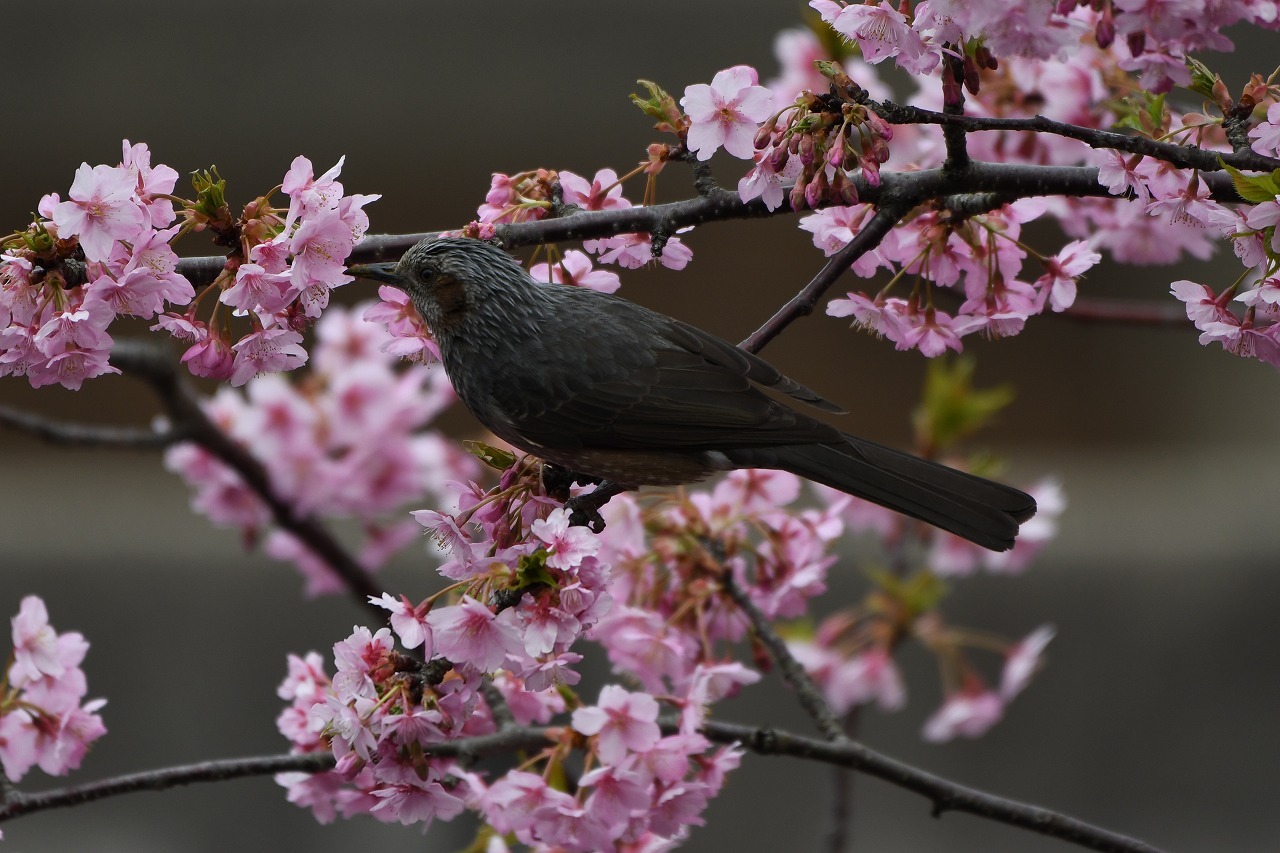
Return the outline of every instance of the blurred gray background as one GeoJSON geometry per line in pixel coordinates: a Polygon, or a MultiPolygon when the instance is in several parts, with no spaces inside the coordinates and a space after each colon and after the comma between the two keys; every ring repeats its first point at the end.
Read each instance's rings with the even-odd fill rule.
{"type": "MultiPolygon", "coordinates": [[[[1044,317],[1022,336],[995,344],[974,341],[979,383],[1015,382],[1019,399],[976,444],[1005,454],[1018,481],[1059,475],[1070,501],[1060,537],[1023,578],[980,577],[958,583],[945,611],[955,621],[1020,636],[1045,621],[1058,626],[1048,667],[993,732],[979,741],[927,746],[918,731],[939,698],[935,672],[923,653],[907,653],[910,706],[898,715],[864,714],[861,735],[870,746],[966,784],[1054,808],[1174,850],[1268,850],[1280,845],[1275,806],[1280,525],[1275,523],[1280,381],[1272,368],[1199,347],[1192,331],[1099,327],[1044,317]]],[[[676,92],[740,61],[773,75],[772,34],[799,21],[801,3],[727,2],[439,4],[310,2],[183,4],[65,2],[37,28],[13,19],[0,61],[7,94],[0,217],[20,229],[43,192],[65,192],[80,161],[117,163],[121,138],[150,143],[156,159],[184,173],[217,164],[238,204],[278,182],[298,152],[324,170],[345,153],[347,191],[385,194],[370,210],[375,233],[459,227],[483,198],[490,172],[540,167],[626,170],[657,137],[626,97],[645,76],[676,92]]],[[[345,598],[303,602],[293,570],[242,550],[237,537],[188,512],[186,486],[163,471],[157,453],[53,449],[10,430],[0,437],[0,614],[13,615],[23,594],[42,594],[58,630],[81,630],[93,643],[86,664],[92,696],[105,696],[108,731],[70,783],[183,762],[282,751],[274,723],[286,652],[324,651],[367,615],[345,598]]],[[[267,778],[122,797],[5,824],[5,848],[16,851],[449,850],[466,845],[468,822],[419,831],[360,820],[321,827],[267,778]]],[[[624,274],[623,294],[738,341],[756,327],[823,263],[789,216],[770,221],[716,224],[689,236],[696,257],[686,273],[652,270],[624,274]]],[[[815,314],[765,351],[785,371],[852,409],[846,428],[898,445],[910,442],[908,415],[918,396],[924,359],[847,330],[845,322],[815,314]]],[[[748,757],[686,847],[691,850],[818,849],[828,829],[830,771],[786,759],[748,757]]],[[[854,850],[1057,851],[1064,844],[959,814],[932,819],[922,798],[862,777],[854,783],[854,850]]],[[[146,390],[128,378],[105,377],[76,394],[0,379],[0,399],[53,415],[143,425],[157,410],[146,390]]],[[[1165,299],[1170,279],[1191,276],[1221,287],[1239,273],[1228,249],[1219,261],[1178,271],[1108,267],[1089,274],[1084,294],[1165,299]]],[[[724,709],[724,719],[807,729],[793,703],[773,677],[724,709]]],[[[386,571],[387,589],[412,593],[435,587],[423,561],[410,556],[386,571]]],[[[1238,33],[1257,42],[1235,62],[1234,92],[1251,64],[1274,63],[1275,35],[1238,33]]],[[[856,599],[864,587],[857,573],[836,571],[825,609],[856,599]]],[[[690,192],[678,166],[661,176],[666,200],[690,192]]],[[[63,784],[34,772],[21,787],[31,790],[63,784]]],[[[178,248],[187,255],[212,253],[197,236],[178,248]]],[[[343,300],[370,297],[352,284],[343,300]]]]}

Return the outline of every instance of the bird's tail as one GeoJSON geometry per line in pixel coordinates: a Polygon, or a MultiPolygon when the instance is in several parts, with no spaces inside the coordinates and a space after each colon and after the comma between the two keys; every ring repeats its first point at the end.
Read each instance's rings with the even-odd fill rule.
{"type": "Polygon", "coordinates": [[[844,443],[794,445],[744,448],[725,452],[739,466],[782,469],[926,522],[989,549],[1003,552],[1013,547],[1019,524],[1036,513],[1035,500],[1025,492],[854,436],[844,435],[844,443]]]}

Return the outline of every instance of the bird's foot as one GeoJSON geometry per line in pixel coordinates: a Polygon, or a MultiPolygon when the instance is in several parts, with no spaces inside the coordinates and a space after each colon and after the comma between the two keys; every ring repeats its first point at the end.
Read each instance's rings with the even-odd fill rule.
{"type": "Polygon", "coordinates": [[[566,501],[565,508],[569,510],[569,526],[585,526],[595,533],[601,533],[606,526],[599,509],[614,496],[627,490],[626,486],[610,481],[603,481],[591,493],[581,494],[566,501]]]}
{"type": "Polygon", "coordinates": [[[572,485],[576,483],[585,485],[592,484],[598,485],[603,482],[600,478],[582,474],[556,464],[548,462],[543,462],[541,470],[542,483],[545,494],[562,502],[568,502],[572,485]]]}

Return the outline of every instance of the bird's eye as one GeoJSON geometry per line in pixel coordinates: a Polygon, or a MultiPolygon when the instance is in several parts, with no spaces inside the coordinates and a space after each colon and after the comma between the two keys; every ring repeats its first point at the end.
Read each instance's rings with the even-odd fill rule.
{"type": "Polygon", "coordinates": [[[430,283],[438,276],[438,269],[429,263],[424,263],[418,269],[418,278],[424,283],[430,283]]]}

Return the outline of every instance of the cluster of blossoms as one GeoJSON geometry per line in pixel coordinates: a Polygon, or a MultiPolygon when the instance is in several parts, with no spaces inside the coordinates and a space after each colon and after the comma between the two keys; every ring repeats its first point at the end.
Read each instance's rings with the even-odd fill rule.
{"type": "Polygon", "coordinates": [[[346,196],[336,179],[342,162],[317,179],[307,158],[297,157],[281,187],[291,200],[287,210],[274,209],[265,196],[254,200],[234,219],[225,200],[225,182],[208,172],[194,176],[195,200],[175,198],[176,170],[164,165],[153,166],[147,145],[124,142],[122,162],[116,166],[81,164],[65,201],[56,193],[43,197],[38,206],[39,218],[24,231],[5,238],[0,263],[0,375],[25,375],[34,387],[56,383],[77,390],[85,379],[119,371],[108,362],[112,340],[107,327],[120,314],[157,319],[156,328],[192,344],[182,358],[194,374],[243,384],[259,373],[291,369],[306,361],[300,332],[327,305],[329,291],[351,280],[343,264],[369,224],[361,207],[378,196],[346,196]],[[220,295],[208,321],[197,319],[194,287],[178,270],[178,257],[170,245],[185,232],[207,230],[232,250],[223,271],[205,292],[220,295]],[[233,337],[229,313],[251,317],[251,331],[233,337]],[[184,314],[165,309],[191,304],[184,314]]]}
{"type": "MultiPolygon", "coordinates": [[[[973,36],[991,37],[992,42],[970,42],[964,83],[974,93],[965,110],[974,116],[1027,117],[1037,114],[1086,127],[1108,128],[1124,118],[1152,136],[1193,137],[1203,148],[1229,150],[1220,124],[1195,115],[1182,116],[1161,102],[1162,122],[1151,127],[1149,95],[1141,95],[1119,55],[1079,36],[1104,15],[1083,7],[1052,12],[1054,33],[1074,33],[1072,49],[1047,51],[1009,40],[1019,29],[999,29],[1022,13],[1000,20],[973,10],[941,20],[925,2],[914,7],[919,31],[906,28],[924,48],[889,51],[892,29],[880,31],[874,22],[902,17],[886,5],[814,4],[839,31],[860,45],[864,60],[849,58],[841,64],[825,59],[818,38],[806,30],[785,32],[776,43],[783,75],[762,87],[754,70],[740,65],[717,73],[710,84],[689,85],[679,104],[652,83],[653,99],[635,101],[701,161],[720,149],[754,164],[737,186],[742,200],[760,198],[766,207],[823,208],[800,221],[828,257],[843,248],[874,214],[874,206],[857,203],[859,186],[875,187],[890,149],[912,169],[941,165],[946,153],[939,133],[926,133],[917,125],[888,126],[871,99],[890,95],[871,64],[887,57],[936,67],[944,43],[973,36]],[[1116,112],[1122,96],[1140,96],[1128,113],[1116,112]]],[[[944,205],[916,210],[852,266],[858,276],[888,278],[876,293],[854,292],[828,303],[828,314],[852,317],[856,325],[929,356],[962,349],[965,335],[1006,336],[1019,333],[1032,315],[1071,308],[1079,279],[1108,252],[1119,262],[1169,264],[1185,256],[1206,257],[1214,248],[1214,232],[1239,237],[1244,221],[1211,199],[1200,175],[1148,157],[1095,151],[1081,141],[1050,134],[998,132],[969,135],[969,154],[976,159],[1098,166],[1101,183],[1121,199],[1026,199],[983,212],[953,212],[944,205]],[[1023,223],[1052,216],[1074,240],[1054,254],[1039,253],[1019,241],[1023,223]]],[[[553,214],[557,180],[565,201],[591,211],[626,206],[615,172],[601,169],[592,183],[571,173],[529,172],[512,179],[498,174],[480,220],[489,223],[553,214]]],[[[625,235],[585,245],[602,258],[635,267],[653,258],[653,244],[643,235],[625,235]]],[[[921,107],[942,108],[942,89],[934,87],[911,97],[921,107]]],[[[1142,13],[1133,8],[1116,17],[1129,42],[1142,13]]],[[[670,258],[674,237],[663,246],[659,260],[679,269],[689,257],[670,258]]],[[[1268,88],[1256,81],[1246,96],[1266,99],[1268,88]]],[[[1158,53],[1151,33],[1168,33],[1159,28],[1148,33],[1145,51],[1158,53]]],[[[1253,134],[1261,146],[1276,136],[1263,130],[1253,134]]],[[[1229,343],[1242,354],[1268,350],[1229,343]]]]}
{"type": "Polygon", "coordinates": [[[56,383],[77,390],[85,379],[119,371],[108,363],[112,339],[106,330],[118,314],[153,318],[166,304],[185,305],[195,296],[192,285],[175,270],[178,258],[169,245],[180,232],[171,198],[178,173],[166,165],[151,166],[151,154],[145,144],[131,145],[126,139],[122,161],[116,166],[81,164],[65,202],[56,193],[44,196],[38,206],[39,218],[24,231],[5,238],[0,263],[0,375],[26,376],[33,388],[56,383]]]}
{"type": "Polygon", "coordinates": [[[63,775],[78,767],[90,745],[107,731],[98,712],[107,702],[101,698],[82,703],[87,690],[87,680],[80,666],[90,645],[79,632],[57,633],[49,623],[46,606],[38,596],[27,596],[22,600],[18,614],[11,619],[13,648],[11,661],[0,686],[0,766],[9,782],[19,782],[34,765],[51,775],[63,775]]]}
{"type": "MultiPolygon", "coordinates": [[[[858,706],[874,702],[882,711],[897,711],[906,705],[907,691],[893,657],[899,645],[912,637],[937,657],[943,677],[944,701],[924,724],[923,737],[934,742],[982,735],[1001,719],[1005,707],[1025,686],[1039,665],[1040,655],[1054,631],[1043,626],[1018,643],[1006,643],[987,634],[947,626],[937,606],[943,593],[941,580],[967,576],[980,568],[995,574],[1020,574],[1056,533],[1057,520],[1065,504],[1060,486],[1048,479],[1028,489],[1038,504],[1037,516],[1022,526],[1015,548],[1007,552],[990,552],[949,533],[921,525],[880,506],[822,487],[815,487],[827,508],[823,518],[829,534],[839,535],[841,522],[849,534],[868,534],[887,551],[901,551],[905,538],[925,536],[923,569],[905,578],[882,572],[871,573],[876,585],[861,605],[830,615],[813,633],[791,630],[788,646],[821,689],[832,710],[842,716],[858,706]],[[1004,655],[1000,688],[992,690],[964,653],[967,646],[1004,655]]],[[[753,472],[785,483],[784,499],[798,485],[776,472],[753,472]]]]}
{"type": "MultiPolygon", "coordinates": [[[[212,420],[234,440],[242,444],[265,467],[275,492],[303,515],[356,518],[362,525],[361,565],[372,571],[416,537],[417,526],[409,519],[395,520],[394,512],[409,503],[443,495],[444,482],[473,476],[475,461],[427,426],[456,399],[443,371],[416,364],[397,370],[397,356],[412,354],[411,337],[392,337],[381,324],[361,319],[362,308],[349,310],[333,307],[317,322],[313,366],[305,382],[291,383],[277,374],[249,380],[243,392],[224,387],[205,405],[212,420]]],[[[166,451],[166,465],[193,486],[192,508],[217,524],[238,527],[250,543],[270,528],[271,510],[239,475],[198,445],[183,442],[166,451]]],[[[309,595],[343,589],[327,565],[287,531],[273,527],[265,537],[264,550],[272,557],[294,563],[305,578],[309,595]]],[[[372,318],[396,325],[392,303],[383,303],[367,309],[372,318]]]]}
{"type": "MultiPolygon", "coordinates": [[[[1023,118],[1038,114],[1084,127],[1106,129],[1122,121],[1154,137],[1190,138],[1207,150],[1229,150],[1221,120],[1182,114],[1140,92],[1126,71],[1125,51],[1103,50],[1111,41],[1079,38],[1107,21],[1146,62],[1200,45],[1183,15],[1158,25],[1135,6],[1114,4],[1099,12],[1069,3],[1036,11],[1039,32],[1067,38],[1054,46],[1017,43],[1020,17],[1031,9],[916,3],[913,24],[887,5],[814,2],[824,19],[861,48],[863,59],[830,62],[812,32],[788,31],[776,43],[783,74],[763,87],[752,69],[740,66],[717,73],[711,84],[689,86],[681,103],[688,113],[666,124],[684,132],[688,147],[704,160],[718,149],[755,163],[737,186],[744,201],[759,198],[769,210],[780,206],[789,191],[792,209],[824,207],[800,222],[829,257],[865,228],[876,208],[856,203],[859,186],[875,187],[892,139],[894,154],[911,167],[939,166],[946,153],[939,134],[924,134],[918,125],[887,126],[871,98],[889,94],[870,64],[892,56],[911,71],[936,67],[944,44],[969,42],[964,83],[974,95],[966,104],[967,115],[1023,118]]],[[[979,213],[955,213],[942,206],[916,210],[851,266],[863,278],[888,277],[878,292],[851,292],[828,303],[827,314],[852,317],[855,325],[929,356],[962,349],[965,334],[1016,335],[1034,314],[1071,308],[1079,278],[1109,253],[1120,262],[1167,265],[1185,256],[1206,257],[1214,250],[1214,234],[1232,238],[1254,286],[1219,293],[1182,281],[1173,288],[1202,332],[1202,343],[1217,341],[1232,352],[1280,364],[1275,321],[1275,188],[1254,177],[1256,207],[1235,211],[1213,200],[1201,175],[1150,157],[1093,150],[1078,140],[1048,134],[996,132],[968,136],[969,155],[977,159],[1098,167],[1100,183],[1118,199],[1026,199],[979,213]],[[1023,223],[1052,216],[1074,241],[1050,256],[1036,252],[1019,240],[1023,223]],[[1240,316],[1223,307],[1234,297],[1247,306],[1240,316]],[[936,300],[938,290],[963,290],[936,300]],[[1039,260],[1027,273],[1027,255],[1039,260]]],[[[1259,154],[1275,154],[1280,106],[1249,133],[1259,154]]],[[[1262,5],[1214,8],[1213,17],[1277,22],[1262,5]]],[[[1245,89],[1241,104],[1263,104],[1276,93],[1256,77],[1245,89]]],[[[943,88],[918,92],[911,100],[922,107],[941,108],[943,88]]],[[[1220,81],[1196,85],[1227,110],[1231,104],[1220,81]]]]}
{"type": "Polygon", "coordinates": [[[1201,333],[1199,340],[1202,345],[1218,343],[1227,351],[1245,357],[1256,358],[1280,370],[1280,229],[1280,186],[1274,174],[1250,178],[1236,173],[1237,191],[1256,204],[1227,209],[1190,192],[1186,198],[1186,215],[1203,217],[1224,237],[1232,240],[1236,256],[1247,271],[1239,280],[1219,293],[1209,286],[1187,280],[1174,281],[1171,286],[1171,293],[1186,305],[1187,316],[1201,333]],[[1232,301],[1241,303],[1240,314],[1230,308],[1232,301]]]}
{"type": "MultiPolygon", "coordinates": [[[[828,315],[853,318],[854,324],[894,341],[898,349],[916,349],[930,358],[950,350],[962,351],[961,337],[977,332],[993,336],[1007,336],[1019,333],[1029,317],[1045,310],[1063,311],[1075,301],[1077,277],[1102,259],[1085,241],[1070,242],[1055,257],[1041,258],[1041,275],[1030,281],[1020,278],[1027,250],[1018,239],[1022,224],[1041,216],[1046,206],[1040,199],[1018,201],[990,213],[961,219],[943,211],[922,213],[893,231],[881,244],[858,259],[851,269],[869,279],[885,268],[892,274],[888,282],[873,298],[857,291],[831,301],[826,308],[828,315]],[[935,288],[961,289],[965,301],[952,313],[935,306],[935,288]],[[915,282],[906,298],[891,295],[892,288],[910,274],[915,282]]],[[[839,250],[875,213],[870,205],[829,208],[802,219],[801,227],[813,233],[814,243],[830,256],[839,250]]]]}
{"type": "Polygon", "coordinates": [[[194,307],[183,315],[165,314],[156,328],[167,329],[175,338],[193,343],[182,358],[193,374],[243,385],[256,375],[295,369],[308,360],[301,332],[321,314],[333,289],[354,280],[345,272],[345,261],[363,237],[370,223],[363,207],[380,195],[346,195],[338,179],[344,159],[317,178],[309,159],[299,156],[294,160],[279,189],[291,200],[286,211],[272,207],[266,195],[247,204],[238,220],[231,222],[222,181],[207,181],[196,207],[197,214],[207,210],[208,226],[216,229],[221,239],[235,247],[221,273],[207,291],[220,294],[208,322],[197,319],[194,307]],[[236,316],[248,316],[253,330],[235,339],[226,316],[218,316],[223,304],[236,316]]]}
{"type": "MultiPolygon", "coordinates": [[[[1095,46],[1117,52],[1124,70],[1139,73],[1143,87],[1157,93],[1191,81],[1185,58],[1197,50],[1230,50],[1234,46],[1222,31],[1239,22],[1276,29],[1280,24],[1280,13],[1274,0],[1173,0],[1155,3],[1144,0],[1114,0],[1100,4],[1092,0],[1015,0],[935,0],[895,6],[887,2],[846,3],[833,0],[810,0],[809,4],[840,34],[858,45],[867,61],[875,63],[891,57],[899,67],[914,75],[929,74],[955,45],[979,45],[994,58],[1021,56],[1036,59],[1068,59],[1095,46]]],[[[972,51],[966,54],[966,77],[976,60],[972,51]]]]}
{"type": "MultiPolygon", "coordinates": [[[[633,204],[622,195],[622,179],[611,169],[600,169],[591,181],[570,171],[550,171],[541,169],[512,176],[494,172],[486,201],[477,210],[477,220],[463,229],[466,235],[482,239],[492,237],[496,225],[543,218],[552,214],[567,212],[567,207],[558,208],[555,201],[558,188],[560,204],[590,211],[630,208],[633,204]]],[[[603,263],[615,263],[627,269],[638,268],[654,260],[671,269],[683,269],[692,258],[692,252],[679,237],[672,235],[658,245],[649,233],[629,233],[585,242],[583,247],[603,263]]],[[[563,267],[550,280],[578,283],[578,279],[592,271],[589,259],[580,255],[571,271],[563,267]]],[[[632,172],[647,171],[654,175],[665,160],[667,146],[653,146],[650,164],[632,172]]],[[[617,285],[607,285],[594,287],[610,293],[617,285]]],[[[595,273],[599,277],[613,275],[609,273],[595,273]]],[[[541,280],[548,280],[545,275],[537,276],[541,280]]]]}
{"type": "Polygon", "coordinates": [[[603,540],[584,528],[568,526],[568,511],[542,492],[538,467],[508,459],[499,485],[488,495],[473,483],[454,483],[459,510],[454,516],[427,509],[413,515],[432,532],[447,558],[438,571],[453,582],[447,589],[418,603],[386,594],[372,601],[390,611],[391,628],[372,633],[363,627],[334,647],[335,676],[328,678],[318,655],[290,659],[290,673],[279,693],[292,704],[279,719],[280,729],[300,752],[331,750],[339,764],[326,774],[281,776],[291,801],[311,807],[321,820],[362,813],[408,824],[451,818],[467,807],[480,813],[491,826],[526,843],[577,851],[604,849],[620,838],[639,847],[683,836],[739,760],[736,748],[713,750],[697,730],[706,704],[757,677],[739,667],[691,667],[677,694],[683,712],[677,732],[664,736],[658,724],[659,702],[651,695],[606,685],[594,707],[575,702],[569,725],[546,727],[547,747],[536,758],[490,783],[455,758],[431,757],[432,744],[498,732],[507,713],[517,725],[545,724],[565,711],[581,656],[569,650],[586,632],[600,633],[615,606],[610,566],[602,560],[603,540]],[[548,781],[579,765],[585,763],[574,794],[548,781]],[[501,698],[497,709],[483,685],[488,678],[501,698]],[[543,765],[542,775],[527,771],[533,762],[543,765]],[[393,633],[405,651],[394,650],[393,633]]]}
{"type": "MultiPolygon", "coordinates": [[[[826,490],[818,507],[797,507],[802,483],[791,473],[761,470],[734,471],[710,489],[690,490],[644,504],[628,494],[616,496],[601,510],[607,525],[601,534],[573,526],[561,501],[546,494],[541,467],[487,447],[476,452],[502,471],[498,486],[486,492],[473,482],[450,483],[458,510],[413,512],[439,546],[447,588],[420,601],[385,594],[370,601],[389,611],[390,629],[360,629],[334,646],[332,678],[318,653],[292,658],[279,695],[290,703],[278,721],[297,753],[332,752],[338,763],[332,772],[280,775],[292,802],[311,808],[320,821],[366,813],[381,820],[423,824],[474,810],[495,830],[526,844],[566,850],[641,849],[683,838],[741,758],[734,746],[715,749],[700,732],[710,705],[759,680],[760,675],[732,657],[748,633],[748,621],[724,589],[731,581],[771,620],[803,617],[811,599],[826,590],[826,572],[838,560],[831,547],[847,526],[891,530],[886,510],[826,490]],[[514,770],[489,779],[447,748],[447,742],[501,733],[510,724],[540,727],[546,746],[514,770]],[[577,697],[577,643],[585,639],[601,646],[616,673],[641,686],[640,692],[606,684],[594,706],[577,697]],[[663,702],[673,709],[665,730],[659,717],[663,702]]],[[[888,636],[912,632],[957,667],[964,663],[929,602],[905,592],[910,585],[885,579],[863,610],[880,614],[863,622],[863,635],[877,637],[877,653],[861,646],[859,661],[878,670],[851,687],[847,661],[835,661],[845,643],[826,630],[826,640],[792,645],[841,710],[878,695],[885,707],[902,705],[902,686],[892,701],[867,685],[896,679],[888,636]],[[891,609],[903,617],[889,630],[891,609]]],[[[931,739],[980,734],[977,714],[956,710],[982,683],[970,666],[925,731],[931,739]]],[[[998,709],[1025,686],[1051,633],[1046,629],[1002,650],[1008,655],[998,709]]],[[[888,538],[915,535],[903,526],[888,538]]]]}

